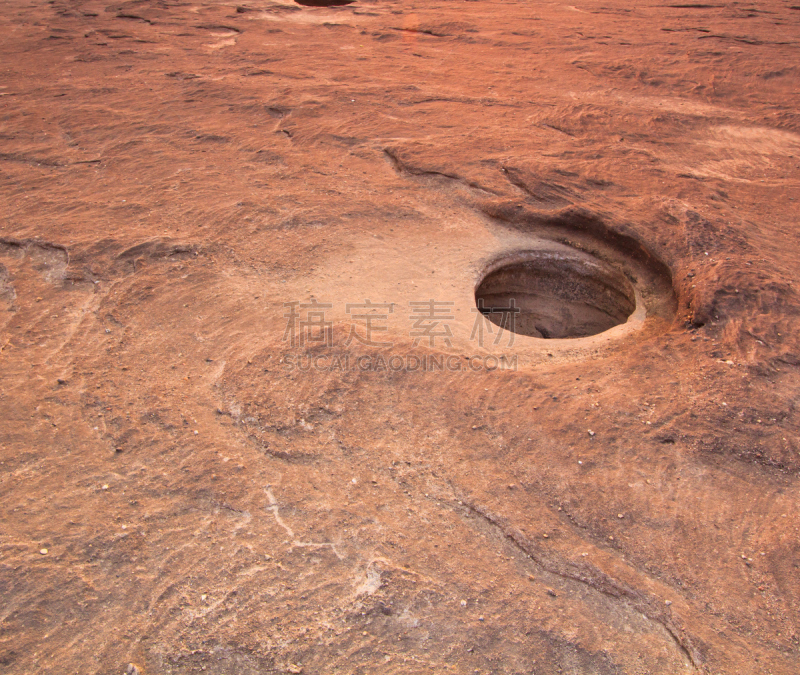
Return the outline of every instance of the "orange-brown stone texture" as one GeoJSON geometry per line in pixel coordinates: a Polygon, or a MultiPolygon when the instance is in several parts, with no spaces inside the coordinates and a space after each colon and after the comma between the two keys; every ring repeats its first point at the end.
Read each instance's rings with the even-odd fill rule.
{"type": "Polygon", "coordinates": [[[3,673],[427,674],[800,673],[799,417],[800,7],[787,0],[694,3],[579,0],[575,4],[505,0],[363,0],[340,6],[279,0],[49,0],[6,1],[0,5],[0,667],[3,673]],[[550,293],[548,322],[527,318],[528,334],[513,334],[475,311],[475,288],[507,258],[520,267],[497,273],[487,297],[507,299],[532,287],[550,293]],[[601,296],[618,308],[617,326],[593,335],[566,334],[591,313],[577,305],[601,296]]]}

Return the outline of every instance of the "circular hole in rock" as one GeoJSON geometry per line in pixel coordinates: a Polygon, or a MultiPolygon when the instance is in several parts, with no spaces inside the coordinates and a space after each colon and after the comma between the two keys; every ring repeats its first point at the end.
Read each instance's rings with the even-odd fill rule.
{"type": "Polygon", "coordinates": [[[475,296],[478,309],[493,323],[517,334],[550,339],[577,338],[594,335],[626,322],[636,308],[636,294],[632,285],[623,273],[593,256],[577,251],[548,251],[525,252],[491,266],[476,288],[475,296]]]}

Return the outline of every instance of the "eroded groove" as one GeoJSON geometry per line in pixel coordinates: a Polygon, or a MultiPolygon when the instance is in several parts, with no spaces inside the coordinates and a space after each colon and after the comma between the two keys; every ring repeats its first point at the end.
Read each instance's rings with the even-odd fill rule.
{"type": "Polygon", "coordinates": [[[498,195],[499,193],[472,181],[470,181],[458,174],[445,172],[431,169],[425,169],[409,165],[401,160],[395,151],[385,147],[383,151],[397,173],[402,175],[442,177],[462,184],[470,188],[487,194],[498,195]]]}
{"type": "Polygon", "coordinates": [[[64,167],[68,164],[60,159],[44,157],[37,157],[20,153],[0,153],[0,161],[6,161],[19,163],[38,166],[44,166],[56,168],[64,167]]]}
{"type": "Polygon", "coordinates": [[[461,501],[469,512],[480,518],[502,534],[522,553],[548,572],[569,580],[582,583],[607,596],[625,603],[631,608],[663,626],[689,660],[694,668],[700,669],[705,660],[685,631],[668,615],[663,603],[634,588],[618,582],[599,570],[585,567],[581,569],[572,562],[573,572],[566,565],[547,560],[537,552],[533,542],[522,532],[508,523],[505,519],[462,496],[461,501]]]}
{"type": "Polygon", "coordinates": [[[121,19],[141,21],[150,25],[154,25],[154,22],[144,17],[130,13],[121,12],[116,15],[116,18],[121,19]]]}
{"type": "Polygon", "coordinates": [[[70,259],[68,249],[63,245],[36,239],[18,239],[11,237],[0,237],[0,255],[4,252],[10,252],[15,250],[23,253],[27,253],[29,249],[38,249],[43,252],[51,252],[57,255],[63,256],[64,264],[68,266],[70,259]]]}

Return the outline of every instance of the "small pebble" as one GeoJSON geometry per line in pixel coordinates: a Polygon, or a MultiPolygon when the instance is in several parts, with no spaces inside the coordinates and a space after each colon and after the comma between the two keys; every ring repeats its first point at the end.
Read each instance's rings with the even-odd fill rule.
{"type": "Polygon", "coordinates": [[[47,548],[43,548],[39,551],[41,555],[47,555],[49,551],[48,550],[47,548]]]}

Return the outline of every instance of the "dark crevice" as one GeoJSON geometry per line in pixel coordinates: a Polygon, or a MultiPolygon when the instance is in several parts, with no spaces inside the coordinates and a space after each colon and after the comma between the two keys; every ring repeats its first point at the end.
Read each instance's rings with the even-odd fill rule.
{"type": "Polygon", "coordinates": [[[692,640],[677,623],[672,611],[666,608],[662,601],[612,578],[598,569],[587,564],[581,565],[574,564],[569,565],[545,559],[526,535],[500,517],[478,504],[462,498],[462,502],[469,512],[478,517],[500,532],[504,536],[523,554],[548,572],[565,579],[582,583],[593,589],[627,605],[631,608],[663,626],[695,668],[700,668],[705,659],[694,645],[692,640]]]}

